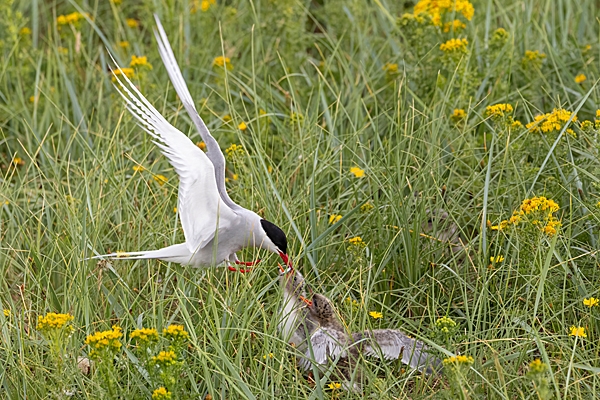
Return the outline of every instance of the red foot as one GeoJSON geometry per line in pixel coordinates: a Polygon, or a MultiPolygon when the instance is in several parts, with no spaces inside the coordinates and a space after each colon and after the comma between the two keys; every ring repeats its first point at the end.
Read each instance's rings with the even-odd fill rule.
{"type": "Polygon", "coordinates": [[[253,270],[249,268],[247,269],[237,269],[237,268],[232,266],[228,266],[228,270],[234,272],[247,273],[252,271],[253,270]]]}
{"type": "Polygon", "coordinates": [[[256,261],[249,262],[245,262],[238,260],[237,260],[234,262],[238,265],[250,266],[253,266],[261,262],[261,259],[257,259],[256,261]]]}

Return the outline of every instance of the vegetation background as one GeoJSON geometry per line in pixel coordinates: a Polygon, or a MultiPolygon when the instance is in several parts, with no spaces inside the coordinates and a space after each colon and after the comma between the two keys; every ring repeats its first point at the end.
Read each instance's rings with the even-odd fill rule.
{"type": "Polygon", "coordinates": [[[543,398],[590,399],[599,397],[598,246],[600,207],[599,121],[599,5],[597,0],[415,1],[362,0],[152,1],[148,0],[0,2],[0,303],[0,385],[3,398],[384,398],[543,398]],[[344,392],[326,379],[315,383],[296,367],[295,352],[276,332],[280,302],[276,256],[248,251],[240,259],[264,259],[250,274],[229,273],[225,268],[194,269],[153,261],[84,262],[85,257],[120,250],[156,249],[183,240],[176,209],[178,181],[172,168],[127,112],[111,81],[109,50],[151,102],[177,127],[195,140],[200,139],[177,98],[159,58],[153,34],[153,13],[159,14],[201,115],[228,156],[228,189],[233,200],[280,225],[288,235],[293,260],[314,287],[335,300],[349,330],[396,327],[427,342],[441,358],[450,358],[442,376],[428,377],[397,364],[364,360],[365,382],[362,393],[344,392]],[[109,330],[120,344],[89,366],[90,348],[85,337],[109,330]],[[544,196],[561,206],[555,213],[541,208],[518,214],[523,200],[544,196]],[[154,327],[161,337],[145,347],[131,339],[131,331],[154,327]],[[174,343],[162,329],[181,324],[190,336],[174,343]],[[53,311],[73,316],[47,326],[43,316],[53,311]],[[177,361],[156,358],[160,351],[177,351],[177,361]]]}

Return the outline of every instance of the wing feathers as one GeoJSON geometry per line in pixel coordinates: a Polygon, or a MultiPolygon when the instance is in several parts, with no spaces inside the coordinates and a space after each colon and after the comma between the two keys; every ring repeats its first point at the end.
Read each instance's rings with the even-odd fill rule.
{"type": "Polygon", "coordinates": [[[116,88],[125,101],[129,111],[137,120],[139,125],[153,138],[153,142],[167,158],[179,176],[180,180],[178,199],[179,213],[186,240],[186,245],[191,254],[208,244],[215,236],[215,230],[229,226],[236,221],[238,217],[228,206],[224,204],[218,192],[213,164],[201,150],[184,134],[169,123],[148,101],[125,75],[115,76],[117,83],[116,88]]]}
{"type": "Polygon", "coordinates": [[[206,145],[206,155],[212,163],[214,167],[214,173],[219,194],[222,199],[231,209],[237,210],[242,208],[232,201],[228,195],[225,186],[225,158],[217,142],[210,133],[204,122],[196,110],[195,105],[177,62],[165,31],[156,13],[155,16],[157,27],[154,32],[158,45],[160,55],[173,85],[183,105],[198,131],[202,139],[206,145]]]}

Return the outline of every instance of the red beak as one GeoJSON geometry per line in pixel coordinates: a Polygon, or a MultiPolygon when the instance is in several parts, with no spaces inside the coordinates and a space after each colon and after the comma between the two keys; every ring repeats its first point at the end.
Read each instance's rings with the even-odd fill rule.
{"type": "Polygon", "coordinates": [[[285,265],[291,268],[292,268],[292,264],[291,260],[290,260],[288,255],[282,252],[279,252],[279,254],[285,265]]]}

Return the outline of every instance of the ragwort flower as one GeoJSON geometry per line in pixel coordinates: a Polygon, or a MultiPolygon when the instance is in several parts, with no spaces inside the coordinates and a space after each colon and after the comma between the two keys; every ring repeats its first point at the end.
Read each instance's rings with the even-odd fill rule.
{"type": "Polygon", "coordinates": [[[457,38],[453,38],[440,45],[440,50],[446,53],[450,53],[461,52],[463,53],[467,51],[468,41],[466,38],[459,39],[457,38]]]}
{"type": "Polygon", "coordinates": [[[600,300],[597,298],[591,297],[588,299],[589,298],[584,298],[583,303],[586,306],[590,308],[596,306],[600,303],[600,300]]]}
{"type": "Polygon", "coordinates": [[[585,328],[580,326],[571,326],[569,335],[571,336],[585,338],[587,337],[587,334],[585,332],[585,328]]]}
{"type": "Polygon", "coordinates": [[[219,56],[214,58],[213,62],[213,66],[220,68],[226,67],[225,68],[230,71],[233,70],[233,66],[229,57],[219,56]]]}
{"type": "Polygon", "coordinates": [[[91,335],[88,335],[84,343],[90,346],[92,349],[89,354],[91,358],[108,358],[121,349],[122,345],[120,340],[123,336],[121,327],[114,325],[111,330],[97,332],[91,335]]]}
{"type": "Polygon", "coordinates": [[[152,69],[152,65],[147,61],[147,56],[140,56],[132,55],[131,57],[131,61],[129,65],[129,67],[133,68],[138,67],[144,67],[150,69],[152,69]]]}

